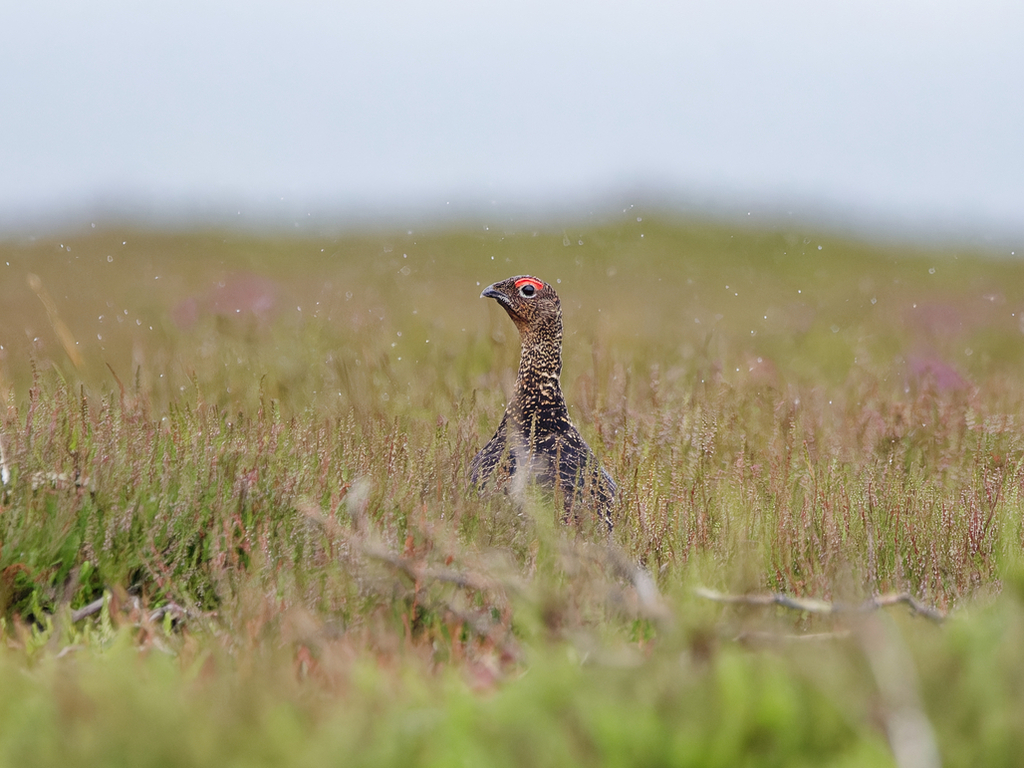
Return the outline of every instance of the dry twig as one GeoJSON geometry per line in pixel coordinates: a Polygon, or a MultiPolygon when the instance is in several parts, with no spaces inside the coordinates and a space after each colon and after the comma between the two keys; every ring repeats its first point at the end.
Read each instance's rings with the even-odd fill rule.
{"type": "Polygon", "coordinates": [[[812,598],[799,598],[779,593],[747,595],[732,595],[699,586],[694,592],[699,596],[719,603],[759,606],[777,605],[786,608],[821,615],[835,615],[843,613],[864,613],[901,603],[907,604],[913,612],[936,622],[942,622],[946,617],[944,613],[933,607],[925,605],[908,593],[899,593],[875,596],[857,605],[849,605],[824,601],[812,598]]]}
{"type": "MultiPolygon", "coordinates": [[[[152,623],[162,621],[165,615],[170,614],[176,621],[197,615],[173,601],[161,607],[156,609],[149,614],[148,621],[152,623]]],[[[100,597],[86,605],[71,612],[71,621],[75,623],[99,613],[103,607],[106,597],[100,597]]],[[[141,608],[140,604],[137,598],[133,598],[134,608],[141,608]]]]}
{"type": "Polygon", "coordinates": [[[852,632],[848,630],[841,630],[833,632],[827,632],[796,634],[792,633],[783,634],[765,631],[742,631],[733,638],[737,642],[756,642],[773,643],[782,641],[791,642],[823,642],[847,639],[852,636],[852,632]]]}
{"type": "Polygon", "coordinates": [[[83,607],[72,611],[71,616],[73,624],[74,623],[89,617],[101,611],[104,603],[105,597],[100,597],[83,607]]]}

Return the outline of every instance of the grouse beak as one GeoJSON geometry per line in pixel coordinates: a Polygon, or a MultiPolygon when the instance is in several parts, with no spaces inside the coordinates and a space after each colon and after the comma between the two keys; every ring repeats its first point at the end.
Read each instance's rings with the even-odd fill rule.
{"type": "Polygon", "coordinates": [[[506,305],[510,305],[510,301],[506,295],[495,288],[496,284],[492,284],[483,290],[480,296],[482,298],[492,298],[506,305]]]}

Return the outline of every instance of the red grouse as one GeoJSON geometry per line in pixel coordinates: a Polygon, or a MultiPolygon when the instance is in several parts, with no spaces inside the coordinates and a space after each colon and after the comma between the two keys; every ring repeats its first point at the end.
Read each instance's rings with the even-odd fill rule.
{"type": "Polygon", "coordinates": [[[612,527],[611,509],[617,489],[613,480],[600,464],[571,421],[560,386],[562,329],[562,318],[559,298],[551,286],[531,276],[516,276],[484,288],[481,297],[496,299],[520,331],[522,349],[520,364],[513,394],[495,434],[474,458],[471,465],[471,482],[479,489],[493,481],[497,487],[521,487],[532,478],[540,486],[555,490],[564,499],[566,519],[575,520],[581,507],[593,508],[610,531],[612,527]]]}

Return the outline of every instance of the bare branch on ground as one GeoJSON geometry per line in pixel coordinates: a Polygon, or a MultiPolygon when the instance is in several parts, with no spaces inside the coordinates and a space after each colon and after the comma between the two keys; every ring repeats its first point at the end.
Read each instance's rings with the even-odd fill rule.
{"type": "Polygon", "coordinates": [[[828,602],[812,598],[799,598],[780,593],[744,595],[733,595],[698,586],[694,591],[697,596],[720,603],[759,606],[775,605],[789,609],[821,615],[832,615],[868,612],[902,603],[908,605],[913,612],[940,624],[947,616],[936,608],[926,605],[908,593],[897,593],[875,596],[859,604],[854,605],[828,602]]]}

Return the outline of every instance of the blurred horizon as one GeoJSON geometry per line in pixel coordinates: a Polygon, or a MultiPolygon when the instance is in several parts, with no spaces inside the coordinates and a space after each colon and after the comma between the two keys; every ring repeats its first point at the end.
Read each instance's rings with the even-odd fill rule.
{"type": "Polygon", "coordinates": [[[1011,249],[1024,239],[1024,154],[1019,147],[1024,105],[1017,80],[1024,69],[1024,9],[1008,2],[816,4],[791,0],[766,7],[751,0],[713,4],[646,2],[627,10],[609,3],[529,2],[506,8],[391,0],[373,5],[197,3],[160,7],[110,0],[87,6],[56,0],[0,10],[0,163],[0,238],[124,225],[175,228],[219,226],[260,231],[332,231],[379,226],[476,225],[518,228],[610,220],[635,208],[648,214],[834,230],[862,238],[956,242],[1011,249]]]}

